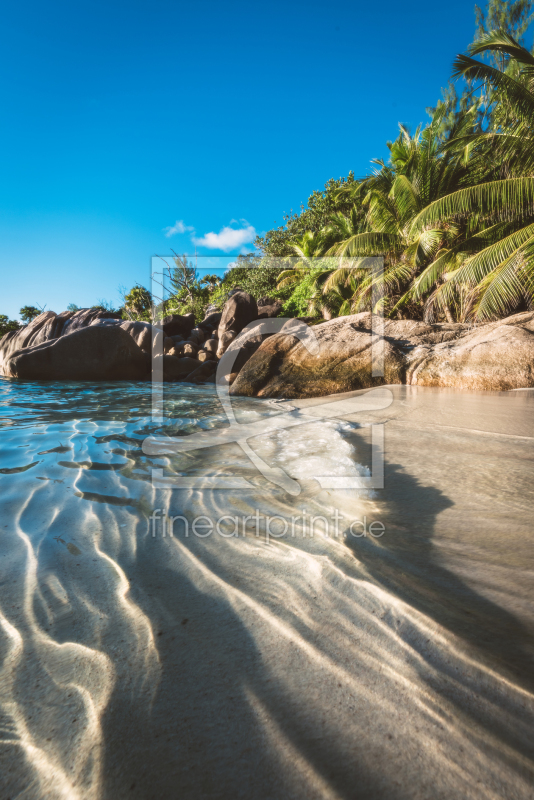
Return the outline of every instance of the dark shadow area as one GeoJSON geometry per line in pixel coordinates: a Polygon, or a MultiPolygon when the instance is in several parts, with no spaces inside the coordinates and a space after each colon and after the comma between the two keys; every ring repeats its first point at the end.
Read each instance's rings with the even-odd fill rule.
{"type": "MultiPolygon", "coordinates": [[[[385,534],[379,539],[346,537],[346,543],[380,586],[438,623],[463,641],[474,658],[530,692],[534,691],[534,644],[532,633],[511,613],[474,591],[459,577],[440,563],[440,554],[432,542],[438,515],[455,504],[437,486],[427,486],[406,472],[401,465],[385,461],[384,469],[385,499],[376,517],[385,525],[385,534]]],[[[476,722],[504,740],[513,748],[530,758],[534,756],[533,743],[495,729],[491,719],[485,719],[482,713],[476,722]]],[[[437,692],[443,692],[443,684],[437,681],[433,688],[437,692]]],[[[452,692],[446,696],[449,702],[458,703],[452,692]]],[[[462,509],[455,511],[461,520],[462,509]]]]}

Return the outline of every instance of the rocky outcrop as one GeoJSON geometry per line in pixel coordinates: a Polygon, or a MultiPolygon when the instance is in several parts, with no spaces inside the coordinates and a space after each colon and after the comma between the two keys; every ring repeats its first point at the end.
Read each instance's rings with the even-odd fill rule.
{"type": "Polygon", "coordinates": [[[110,320],[117,324],[116,314],[95,309],[82,309],[74,313],[66,311],[58,314],[52,311],[43,312],[26,326],[16,331],[9,332],[0,341],[0,374],[5,374],[5,364],[12,354],[19,350],[36,346],[56,339],[75,331],[92,325],[100,321],[110,320]]]}
{"type": "Polygon", "coordinates": [[[304,321],[272,319],[279,306],[265,297],[258,307],[248,293],[237,289],[227,301],[222,313],[213,312],[194,328],[194,315],[172,315],[160,326],[116,319],[116,315],[95,309],[83,309],[75,313],[44,312],[26,327],[6,334],[0,342],[0,375],[29,380],[154,380],[199,382],[216,380],[231,385],[231,395],[285,398],[313,397],[395,383],[461,389],[507,390],[534,387],[534,312],[518,314],[497,322],[475,327],[464,324],[427,324],[416,321],[381,320],[367,313],[338,318],[308,328],[304,321]],[[378,357],[383,363],[382,373],[376,371],[378,357]],[[248,325],[253,329],[241,332],[248,325]]]}
{"type": "Polygon", "coordinates": [[[276,299],[267,297],[263,297],[258,300],[258,319],[275,318],[281,315],[282,309],[282,302],[276,299]]]}
{"type": "Polygon", "coordinates": [[[247,361],[232,385],[231,394],[264,397],[284,397],[288,398],[320,396],[375,386],[385,383],[403,383],[405,373],[405,362],[403,354],[399,347],[389,342],[384,342],[386,372],[385,377],[373,377],[371,368],[372,338],[368,330],[359,326],[361,314],[354,317],[341,318],[312,327],[312,331],[318,342],[318,353],[314,354],[288,328],[266,339],[247,361]]]}
{"type": "Polygon", "coordinates": [[[156,353],[161,353],[162,344],[161,340],[164,335],[159,329],[147,322],[139,321],[122,321],[119,326],[128,333],[134,340],[139,347],[146,353],[151,354],[153,348],[156,353]]]}
{"type": "Polygon", "coordinates": [[[222,316],[222,312],[212,312],[203,319],[198,325],[198,327],[210,333],[217,329],[220,323],[222,316]]]}
{"type": "Polygon", "coordinates": [[[437,386],[472,389],[513,389],[534,386],[534,314],[530,312],[476,328],[463,324],[442,324],[428,325],[423,322],[384,320],[382,345],[376,333],[381,322],[367,313],[334,319],[310,328],[317,341],[317,353],[312,353],[291,331],[292,321],[279,333],[268,338],[245,363],[232,385],[231,394],[264,397],[311,397],[367,388],[382,384],[410,383],[414,385],[437,386]],[[372,343],[383,349],[383,375],[373,375],[372,343]]]}
{"type": "Polygon", "coordinates": [[[230,345],[236,338],[239,334],[234,330],[226,330],[219,336],[218,340],[218,347],[216,352],[217,358],[221,358],[230,345]]]}
{"type": "Polygon", "coordinates": [[[465,332],[457,339],[432,345],[425,343],[414,349],[408,360],[407,381],[411,385],[448,387],[458,389],[485,390],[509,390],[534,387],[534,313],[526,312],[465,332]]]}
{"type": "Polygon", "coordinates": [[[195,325],[195,319],[194,314],[190,313],[191,314],[182,315],[176,314],[165,317],[162,322],[162,327],[166,336],[171,337],[174,335],[181,335],[185,338],[188,337],[195,325]]]}
{"type": "Polygon", "coordinates": [[[218,329],[218,335],[220,342],[218,355],[220,357],[230,342],[239,333],[251,322],[258,318],[258,308],[255,300],[249,293],[242,291],[235,291],[225,303],[218,329]],[[222,338],[231,331],[235,335],[229,340],[224,348],[222,342],[225,341],[230,337],[222,338]]]}
{"type": "Polygon", "coordinates": [[[83,380],[96,381],[141,380],[147,377],[150,367],[150,357],[137,345],[132,337],[119,326],[90,325],[76,330],[67,335],[12,352],[5,361],[3,371],[5,376],[22,379],[37,380],[83,380]]]}
{"type": "Polygon", "coordinates": [[[225,361],[231,365],[231,371],[227,377],[229,383],[233,383],[238,374],[267,338],[273,335],[273,332],[268,324],[264,322],[256,323],[254,330],[249,333],[244,341],[242,335],[229,344],[225,351],[225,361]]]}
{"type": "Polygon", "coordinates": [[[72,316],[69,312],[64,312],[64,315],[57,315],[52,310],[41,314],[35,318],[26,326],[18,330],[8,332],[0,341],[0,372],[5,375],[5,364],[11,354],[18,350],[40,344],[54,337],[54,328],[62,328],[65,320],[72,316]]]}

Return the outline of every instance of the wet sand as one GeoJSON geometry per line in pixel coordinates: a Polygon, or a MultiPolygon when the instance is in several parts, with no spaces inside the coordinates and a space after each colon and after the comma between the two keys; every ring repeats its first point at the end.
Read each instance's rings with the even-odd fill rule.
{"type": "MultiPolygon", "coordinates": [[[[186,434],[222,423],[213,390],[177,387],[167,393],[167,428],[150,423],[150,397],[145,386],[106,385],[79,398],[79,388],[14,387],[4,380],[0,384],[1,625],[0,712],[2,720],[0,794],[2,798],[334,798],[529,798],[534,796],[533,497],[534,392],[484,393],[392,387],[393,403],[383,410],[346,414],[248,441],[256,453],[300,482],[301,493],[294,497],[262,476],[236,443],[184,454],[146,456],[141,445],[148,433],[186,434]],[[149,519],[154,510],[184,518],[263,515],[306,516],[283,538],[266,537],[264,523],[237,536],[185,536],[179,520],[172,538],[149,519]],[[384,424],[384,490],[322,488],[316,476],[369,476],[372,423],[384,424]],[[168,476],[237,476],[250,487],[241,489],[153,488],[152,468],[168,476]],[[330,516],[336,508],[343,516],[338,536],[310,533],[309,517],[330,516]],[[363,518],[384,523],[384,536],[351,536],[348,524],[363,518]],[[190,411],[202,407],[208,423],[190,411]]],[[[297,408],[310,415],[319,400],[274,404],[249,401],[235,404],[242,421],[297,408]]]]}

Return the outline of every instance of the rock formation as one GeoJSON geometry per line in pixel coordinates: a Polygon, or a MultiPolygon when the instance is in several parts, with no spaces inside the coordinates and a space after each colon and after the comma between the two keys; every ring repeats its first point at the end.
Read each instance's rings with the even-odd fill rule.
{"type": "Polygon", "coordinates": [[[507,390],[534,386],[534,312],[525,312],[500,321],[474,328],[465,324],[440,324],[428,325],[423,322],[384,320],[383,357],[383,375],[372,376],[372,344],[381,345],[373,331],[378,329],[379,320],[366,313],[339,318],[311,327],[319,345],[318,354],[314,355],[292,334],[290,326],[265,340],[245,363],[232,385],[231,394],[264,397],[312,397],[372,387],[377,385],[405,383],[426,386],[445,386],[454,388],[507,390]]]}
{"type": "Polygon", "coordinates": [[[465,324],[427,324],[416,321],[380,320],[368,313],[337,318],[306,329],[315,342],[313,353],[296,335],[296,326],[305,327],[303,321],[273,319],[281,310],[279,303],[271,298],[256,300],[242,290],[233,291],[221,312],[212,312],[195,326],[194,314],[167,316],[160,325],[118,319],[116,314],[93,309],[57,314],[45,311],[24,328],[7,333],[0,342],[0,376],[32,380],[117,380],[214,381],[219,359],[223,358],[217,380],[227,380],[234,395],[289,398],[320,396],[385,384],[404,383],[423,386],[503,390],[534,387],[534,312],[520,313],[500,321],[475,327],[465,324]],[[384,374],[373,374],[373,357],[382,356],[384,374]],[[240,334],[252,322],[255,330],[240,334]],[[377,334],[383,325],[383,338],[377,334]]]}
{"type": "Polygon", "coordinates": [[[40,344],[14,351],[4,362],[4,375],[13,378],[36,380],[84,380],[95,381],[140,380],[145,378],[150,368],[150,356],[141,349],[130,335],[119,326],[91,325],[86,327],[77,329],[67,335],[46,341],[40,344]]]}

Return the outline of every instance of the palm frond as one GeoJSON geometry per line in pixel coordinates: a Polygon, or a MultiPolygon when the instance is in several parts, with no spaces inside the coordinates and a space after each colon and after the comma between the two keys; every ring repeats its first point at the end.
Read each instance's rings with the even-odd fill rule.
{"type": "Polygon", "coordinates": [[[468,187],[438,199],[431,203],[416,216],[411,226],[410,235],[414,236],[426,226],[441,220],[475,212],[483,214],[502,212],[504,208],[509,215],[520,217],[527,211],[531,211],[534,203],[534,178],[528,177],[521,177],[489,182],[474,186],[468,187]]]}

